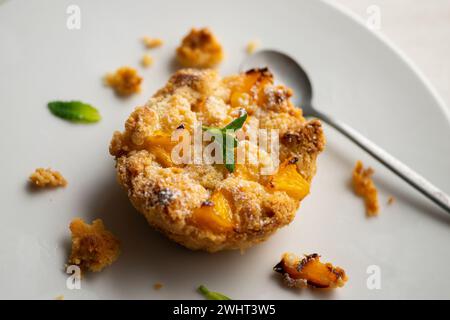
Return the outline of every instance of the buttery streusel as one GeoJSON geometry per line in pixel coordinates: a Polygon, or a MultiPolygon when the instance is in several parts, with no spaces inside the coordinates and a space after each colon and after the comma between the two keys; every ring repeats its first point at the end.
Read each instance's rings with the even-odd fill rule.
{"type": "Polygon", "coordinates": [[[139,75],[136,69],[129,67],[125,66],[118,69],[112,74],[107,74],[105,78],[105,83],[109,86],[115,91],[117,95],[122,96],[128,96],[135,93],[139,93],[141,89],[142,78],[139,75]]]}
{"type": "Polygon", "coordinates": [[[29,178],[32,184],[38,187],[66,187],[67,183],[66,179],[62,176],[60,172],[52,170],[49,168],[46,169],[42,168],[37,168],[34,173],[31,174],[29,178]]]}
{"type": "Polygon", "coordinates": [[[223,59],[223,50],[221,45],[217,39],[208,28],[197,29],[191,29],[190,33],[184,37],[180,46],[178,47],[176,52],[178,61],[183,67],[204,68],[210,68],[219,64],[223,59]]]}
{"type": "Polygon", "coordinates": [[[80,267],[82,271],[89,271],[96,272],[100,271],[105,267],[111,264],[117,259],[120,252],[120,244],[118,239],[109,231],[105,229],[103,222],[101,219],[94,220],[91,225],[87,224],[81,218],[77,218],[71,221],[70,228],[72,235],[72,250],[69,259],[69,263],[80,267]]]}

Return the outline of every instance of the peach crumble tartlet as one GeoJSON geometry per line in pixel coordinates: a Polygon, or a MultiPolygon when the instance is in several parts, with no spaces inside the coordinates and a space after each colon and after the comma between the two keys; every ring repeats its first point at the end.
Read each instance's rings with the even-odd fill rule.
{"type": "MultiPolygon", "coordinates": [[[[266,69],[250,70],[245,73],[222,78],[213,70],[184,69],[175,73],[164,87],[157,92],[145,105],[136,108],[126,122],[124,132],[115,132],[110,145],[110,153],[115,157],[118,181],[128,193],[129,199],[139,212],[143,214],[150,224],[173,240],[191,249],[199,249],[213,252],[225,249],[244,249],[266,239],[278,229],[290,223],[293,219],[301,201],[309,192],[309,186],[316,170],[316,157],[323,150],[325,142],[321,124],[318,120],[305,121],[301,110],[290,103],[291,89],[274,85],[272,74],[266,69]],[[171,152],[175,142],[171,142],[171,133],[182,131],[192,134],[198,122],[206,126],[224,127],[244,112],[248,115],[241,131],[249,135],[260,129],[276,129],[279,146],[277,157],[280,166],[272,174],[261,174],[261,163],[267,160],[263,151],[259,149],[259,156],[264,160],[255,164],[237,164],[232,172],[222,164],[175,164],[171,157],[171,152]]],[[[236,155],[242,148],[254,155],[258,150],[251,141],[240,141],[236,148],[236,155]]]]}
{"type": "Polygon", "coordinates": [[[200,29],[192,29],[189,34],[184,37],[181,44],[177,49],[176,54],[178,62],[184,67],[203,68],[210,68],[219,64],[223,59],[223,50],[221,45],[209,29],[205,28],[200,29]]]}
{"type": "Polygon", "coordinates": [[[72,235],[72,245],[71,254],[69,258],[69,264],[71,264],[79,266],[83,272],[88,271],[96,272],[100,271],[105,267],[113,263],[117,258],[120,252],[120,247],[119,240],[109,231],[105,229],[102,219],[97,219],[92,222],[92,225],[86,224],[81,218],[77,218],[71,221],[70,228],[72,235]]]}

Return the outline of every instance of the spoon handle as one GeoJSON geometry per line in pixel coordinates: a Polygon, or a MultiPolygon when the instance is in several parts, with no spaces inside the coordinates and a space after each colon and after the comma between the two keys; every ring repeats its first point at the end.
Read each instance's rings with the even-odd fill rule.
{"type": "Polygon", "coordinates": [[[423,177],[394,157],[349,126],[320,112],[315,110],[313,115],[324,121],[339,131],[359,146],[366,151],[392,171],[438,205],[449,213],[450,213],[450,197],[423,177]]]}

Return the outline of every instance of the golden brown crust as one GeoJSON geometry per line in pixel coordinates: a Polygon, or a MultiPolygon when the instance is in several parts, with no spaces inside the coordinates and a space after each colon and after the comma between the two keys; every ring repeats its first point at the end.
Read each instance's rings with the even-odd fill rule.
{"type": "MultiPolygon", "coordinates": [[[[324,146],[324,137],[319,121],[315,120],[308,122],[302,116],[301,111],[293,106],[289,100],[291,93],[287,88],[273,85],[273,78],[268,70],[252,70],[244,74],[221,78],[212,70],[183,69],[175,73],[164,88],[160,89],[146,105],[136,108],[126,122],[124,132],[115,132],[111,142],[110,153],[116,157],[118,181],[125,188],[132,203],[146,218],[149,223],[175,241],[189,248],[211,251],[245,248],[264,240],[279,228],[292,222],[300,199],[291,196],[285,189],[291,186],[283,186],[283,190],[269,187],[269,177],[259,173],[257,165],[237,165],[236,172],[230,173],[221,165],[196,165],[192,164],[174,165],[163,154],[170,145],[162,138],[155,147],[155,138],[162,133],[184,130],[192,133],[197,122],[201,120],[204,125],[223,127],[240,114],[243,108],[250,115],[242,130],[250,135],[255,129],[278,129],[280,134],[280,162],[286,162],[294,156],[299,159],[295,164],[302,180],[309,184],[315,171],[315,159],[324,146]],[[214,197],[218,200],[216,204],[217,214],[212,220],[223,227],[214,230],[202,227],[199,223],[210,213],[211,209],[197,210],[214,197]],[[287,133],[292,133],[296,139],[284,139],[287,133]],[[227,214],[228,206],[232,212],[231,217],[227,214]]],[[[238,147],[255,153],[258,149],[248,141],[241,141],[238,147]]]]}
{"type": "Polygon", "coordinates": [[[221,45],[216,38],[208,28],[197,29],[193,28],[183,39],[181,45],[178,47],[176,52],[178,61],[183,67],[204,68],[210,68],[219,64],[223,58],[223,50],[221,45]]]}
{"type": "Polygon", "coordinates": [[[120,245],[118,240],[110,231],[106,230],[101,219],[97,219],[93,221],[92,225],[87,224],[81,219],[77,218],[71,221],[70,228],[72,235],[72,247],[71,254],[69,258],[69,264],[78,265],[82,271],[89,271],[96,272],[100,271],[105,267],[113,263],[117,258],[120,252],[120,245]]]}
{"type": "Polygon", "coordinates": [[[34,173],[31,174],[29,178],[30,182],[35,186],[43,188],[46,187],[66,187],[67,183],[66,179],[57,171],[52,170],[49,168],[46,169],[42,168],[37,168],[34,173]]]}

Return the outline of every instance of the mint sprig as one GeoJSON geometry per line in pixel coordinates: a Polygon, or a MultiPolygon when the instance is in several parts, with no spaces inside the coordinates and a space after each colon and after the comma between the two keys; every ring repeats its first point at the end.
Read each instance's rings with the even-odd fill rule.
{"type": "Polygon", "coordinates": [[[86,103],[79,101],[53,101],[48,103],[48,107],[52,114],[59,117],[69,121],[81,123],[91,123],[99,121],[101,118],[101,116],[97,109],[90,105],[86,103]]]}
{"type": "Polygon", "coordinates": [[[208,132],[215,138],[215,142],[221,145],[222,151],[223,159],[225,166],[229,172],[234,172],[235,168],[234,150],[237,146],[239,142],[234,135],[236,131],[242,128],[247,118],[247,113],[244,111],[242,115],[231,122],[222,128],[203,126],[202,129],[208,132]]]}
{"type": "Polygon", "coordinates": [[[231,300],[230,298],[220,293],[216,292],[209,291],[204,285],[202,285],[198,287],[198,290],[206,299],[211,300],[231,300]]]}

